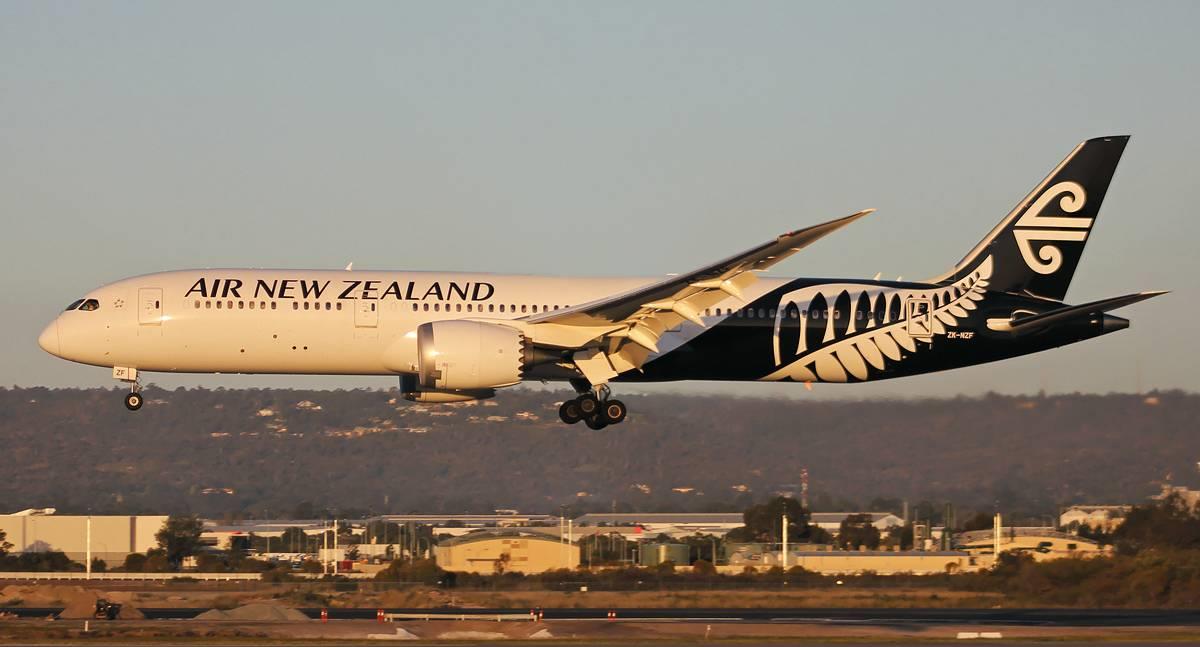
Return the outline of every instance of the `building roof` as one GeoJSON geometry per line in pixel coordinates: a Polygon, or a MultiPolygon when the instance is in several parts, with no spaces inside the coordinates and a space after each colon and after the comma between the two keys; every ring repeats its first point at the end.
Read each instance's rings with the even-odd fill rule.
{"type": "Polygon", "coordinates": [[[594,525],[602,523],[613,525],[658,524],[731,524],[742,525],[745,516],[740,512],[730,512],[726,513],[591,513],[585,514],[575,519],[575,523],[579,525],[594,525]]]}
{"type": "MultiPolygon", "coordinates": [[[[1072,534],[1060,532],[1050,527],[1017,527],[1007,526],[1001,528],[1000,538],[1021,537],[1041,537],[1063,539],[1081,543],[1093,544],[1098,545],[1098,543],[1090,539],[1072,534]]],[[[956,545],[966,545],[981,542],[987,543],[994,541],[994,530],[985,530],[969,531],[956,534],[954,540],[956,545]]]]}
{"type": "Polygon", "coordinates": [[[478,531],[440,541],[437,546],[451,546],[483,541],[502,539],[523,539],[559,543],[565,543],[559,538],[539,533],[522,531],[518,529],[506,529],[493,531],[489,530],[478,531]]]}
{"type": "Polygon", "coordinates": [[[815,523],[840,523],[847,518],[853,515],[867,515],[872,523],[876,523],[888,517],[894,517],[900,520],[899,516],[889,512],[818,512],[810,514],[810,522],[815,523]]]}

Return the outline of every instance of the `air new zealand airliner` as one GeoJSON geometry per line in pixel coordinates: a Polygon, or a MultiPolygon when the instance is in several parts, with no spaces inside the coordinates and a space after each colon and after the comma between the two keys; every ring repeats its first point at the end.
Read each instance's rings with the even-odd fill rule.
{"type": "Polygon", "coordinates": [[[408,400],[431,403],[458,402],[492,397],[498,389],[529,380],[569,382],[579,395],[560,405],[561,420],[599,429],[626,419],[627,406],[610,396],[612,383],[699,380],[859,383],[945,370],[1025,355],[1119,331],[1130,323],[1108,312],[1163,293],[1143,292],[1077,305],[1063,302],[1128,137],[1110,136],[1082,142],[979,243],[943,275],[923,281],[759,277],[760,273],[823,237],[871,213],[867,210],[792,232],[694,271],[665,278],[581,278],[417,271],[205,269],[149,273],[99,287],[74,301],[42,332],[38,344],[49,353],[76,362],[112,368],[114,378],[131,384],[124,401],[130,411],[142,407],[139,380],[146,372],[394,375],[408,400]]]}

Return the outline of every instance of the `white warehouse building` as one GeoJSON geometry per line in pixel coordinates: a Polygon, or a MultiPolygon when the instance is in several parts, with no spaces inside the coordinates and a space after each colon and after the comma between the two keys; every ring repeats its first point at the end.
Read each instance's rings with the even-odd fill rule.
{"type": "Polygon", "coordinates": [[[61,551],[74,561],[84,562],[88,549],[88,521],[91,520],[91,551],[93,558],[102,559],[111,566],[121,564],[129,553],[143,553],[157,546],[155,535],[166,521],[167,516],[92,516],[56,515],[52,509],[28,510],[13,514],[0,515],[0,529],[6,533],[6,541],[12,545],[10,553],[61,551]]]}

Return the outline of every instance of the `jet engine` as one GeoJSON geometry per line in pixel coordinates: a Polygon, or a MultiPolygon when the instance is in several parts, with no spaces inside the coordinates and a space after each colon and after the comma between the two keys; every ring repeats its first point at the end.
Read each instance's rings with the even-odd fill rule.
{"type": "Polygon", "coordinates": [[[493,389],[513,385],[520,381],[523,367],[527,364],[526,357],[530,345],[519,330],[502,324],[461,320],[432,321],[417,328],[418,383],[421,390],[452,391],[467,391],[493,389]]]}

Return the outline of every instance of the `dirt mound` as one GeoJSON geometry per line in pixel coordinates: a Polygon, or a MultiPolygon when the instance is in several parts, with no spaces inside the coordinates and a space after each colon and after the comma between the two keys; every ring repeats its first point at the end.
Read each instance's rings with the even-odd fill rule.
{"type": "Polygon", "coordinates": [[[294,622],[311,620],[301,612],[291,608],[268,604],[249,604],[229,610],[212,609],[196,616],[195,620],[232,620],[266,622],[294,622]]]}
{"type": "Polygon", "coordinates": [[[79,586],[53,585],[10,584],[0,589],[0,603],[7,605],[18,603],[25,606],[58,606],[67,604],[69,600],[86,590],[79,586]]]}
{"type": "Polygon", "coordinates": [[[104,599],[110,602],[121,604],[121,609],[116,619],[129,620],[145,619],[144,614],[131,602],[132,596],[127,593],[121,592],[108,593],[77,587],[55,587],[60,589],[59,597],[65,605],[63,610],[58,617],[64,619],[93,619],[97,600],[104,599]]]}

